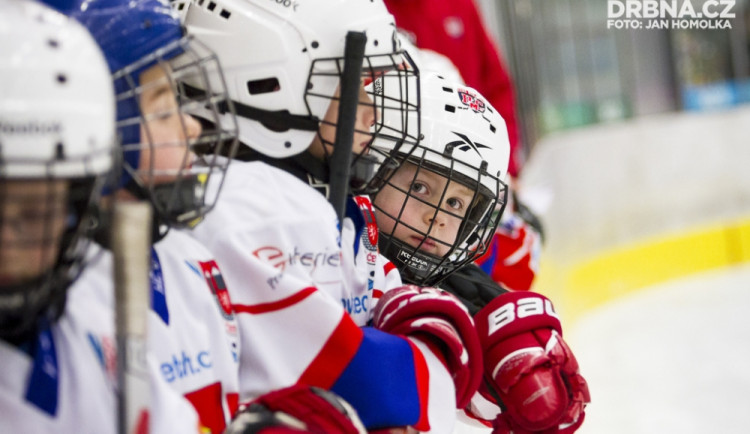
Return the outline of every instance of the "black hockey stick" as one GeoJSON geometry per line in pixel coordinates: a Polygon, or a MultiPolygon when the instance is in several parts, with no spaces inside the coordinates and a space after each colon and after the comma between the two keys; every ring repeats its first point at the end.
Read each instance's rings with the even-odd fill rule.
{"type": "Polygon", "coordinates": [[[338,117],[334,147],[330,160],[329,201],[336,212],[339,222],[343,221],[345,211],[346,199],[349,189],[349,183],[352,155],[352,147],[359,96],[361,73],[367,39],[365,33],[349,31],[346,36],[344,58],[344,66],[340,86],[340,101],[338,111],[338,117]]]}

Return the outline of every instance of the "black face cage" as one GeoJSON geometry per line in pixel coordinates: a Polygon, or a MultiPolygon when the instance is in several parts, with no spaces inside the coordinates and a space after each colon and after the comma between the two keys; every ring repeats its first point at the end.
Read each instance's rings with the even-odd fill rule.
{"type": "Polygon", "coordinates": [[[479,169],[428,148],[418,145],[408,154],[400,153],[397,149],[391,152],[386,161],[388,167],[379,171],[372,184],[377,191],[387,186],[403,193],[405,197],[396,214],[389,213],[374,201],[377,210],[395,221],[392,231],[385,231],[380,226],[379,245],[381,253],[396,265],[404,282],[425,286],[434,286],[461,267],[475,260],[486,252],[506,205],[509,188],[496,174],[487,173],[485,161],[479,169]],[[426,202],[412,193],[411,186],[421,171],[429,171],[441,175],[447,179],[438,204],[426,202]],[[458,183],[471,189],[474,193],[465,216],[450,211],[443,206],[450,183],[458,183]],[[410,201],[423,204],[435,210],[428,229],[417,228],[405,222],[403,218],[407,205],[410,201]],[[454,242],[445,241],[431,235],[439,213],[461,220],[454,242]],[[405,164],[415,164],[416,170],[409,186],[404,188],[394,184],[392,180],[396,170],[405,164]],[[424,240],[415,246],[399,239],[394,235],[399,227],[407,228],[424,240]],[[446,248],[448,252],[440,257],[421,250],[427,239],[446,248]],[[446,158],[452,166],[447,167],[430,162],[431,155],[446,158]],[[467,173],[475,174],[472,178],[467,173]]]}
{"type": "MultiPolygon", "coordinates": [[[[402,50],[391,54],[375,55],[365,55],[361,75],[361,80],[365,86],[365,94],[358,98],[358,110],[366,109],[374,114],[374,120],[367,130],[355,127],[355,142],[352,146],[364,143],[363,147],[352,155],[350,177],[350,191],[354,194],[367,194],[371,192],[369,185],[382,158],[377,157],[370,146],[377,136],[398,143],[416,144],[420,135],[419,120],[420,103],[419,98],[419,71],[407,53],[402,50]],[[401,121],[385,123],[383,119],[397,119],[401,121]]],[[[311,66],[305,98],[309,114],[312,99],[319,98],[339,102],[342,96],[319,94],[310,83],[317,77],[342,77],[344,68],[344,58],[315,59],[311,66]]],[[[330,159],[334,143],[321,135],[319,128],[318,137],[326,150],[326,162],[330,159]]],[[[319,123],[336,127],[335,123],[321,119],[319,123]]]]}
{"type": "MultiPolygon", "coordinates": [[[[0,286],[0,338],[12,342],[18,342],[29,337],[40,328],[57,320],[64,311],[67,290],[94,256],[87,255],[89,244],[100,223],[99,200],[103,189],[112,187],[112,180],[103,175],[74,178],[55,178],[50,174],[45,178],[22,179],[4,178],[0,183],[0,247],[0,256],[5,264],[13,260],[4,255],[10,254],[25,258],[24,268],[39,271],[30,273],[21,278],[16,278],[12,269],[5,269],[4,281],[0,286]],[[52,186],[55,181],[67,182],[66,200],[62,208],[55,203],[56,193],[52,186]],[[48,181],[32,193],[23,189],[11,191],[11,183],[17,185],[32,181],[48,181]],[[50,267],[45,267],[44,254],[36,257],[23,254],[29,251],[42,251],[46,248],[50,249],[49,257],[53,258],[50,267]],[[55,234],[61,223],[62,230],[55,234]]],[[[3,166],[12,165],[17,168],[28,162],[18,161],[12,162],[4,161],[3,166]]],[[[81,158],[83,164],[88,164],[85,160],[96,157],[81,158]]]]}
{"type": "Polygon", "coordinates": [[[185,37],[166,46],[136,63],[119,71],[114,77],[116,82],[127,83],[126,89],[118,94],[118,128],[121,132],[125,177],[131,181],[124,186],[139,197],[149,199],[152,203],[159,221],[173,227],[193,226],[215,205],[217,194],[207,195],[206,185],[211,181],[220,187],[210,191],[218,193],[223,183],[227,168],[238,147],[238,127],[224,77],[217,56],[197,40],[185,37]],[[159,65],[176,99],[175,107],[145,114],[140,100],[141,96],[160,83],[139,84],[138,75],[152,64],[159,65]],[[156,168],[152,157],[149,167],[140,167],[140,157],[144,150],[154,154],[171,150],[182,157],[170,170],[156,168]],[[159,128],[171,128],[168,140],[162,140],[159,128]],[[200,134],[191,133],[188,122],[193,122],[200,126],[200,134]],[[142,134],[134,134],[133,129],[142,127],[142,134]],[[129,116],[122,116],[123,112],[131,112],[129,116]],[[133,106],[137,110],[127,110],[133,106]]]}

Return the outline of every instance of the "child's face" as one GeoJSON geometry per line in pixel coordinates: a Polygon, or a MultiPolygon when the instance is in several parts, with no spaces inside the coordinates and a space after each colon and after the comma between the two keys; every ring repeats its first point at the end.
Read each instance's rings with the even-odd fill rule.
{"type": "Polygon", "coordinates": [[[140,169],[153,175],[153,177],[144,176],[144,182],[160,183],[174,180],[176,176],[176,171],[182,168],[189,168],[194,158],[194,154],[188,149],[186,139],[194,139],[199,137],[202,131],[200,123],[190,115],[180,112],[176,96],[165,71],[161,65],[155,65],[140,74],[140,82],[144,89],[140,99],[140,105],[145,121],[141,125],[141,141],[145,144],[152,143],[153,147],[143,146],[141,152],[140,169]]]}
{"type": "Polygon", "coordinates": [[[376,216],[380,231],[389,234],[403,242],[435,256],[442,257],[448,253],[457,236],[460,225],[472,202],[474,191],[457,182],[448,182],[447,178],[424,168],[419,170],[414,164],[405,163],[396,172],[376,196],[374,202],[376,206],[376,216]]]}
{"type": "MultiPolygon", "coordinates": [[[[354,128],[355,130],[352,145],[352,150],[354,154],[360,154],[366,150],[373,137],[369,132],[375,121],[375,112],[374,105],[372,100],[366,91],[364,82],[360,82],[359,101],[354,128]]],[[[329,106],[325,116],[320,126],[319,131],[309,149],[312,154],[319,159],[323,160],[326,155],[330,156],[334,148],[329,144],[335,142],[336,130],[336,126],[338,123],[339,97],[340,91],[338,88],[329,106]]]]}
{"type": "Polygon", "coordinates": [[[18,284],[40,276],[54,266],[59,252],[61,236],[64,230],[67,211],[68,183],[63,181],[20,181],[5,181],[0,186],[0,286],[18,284]]]}

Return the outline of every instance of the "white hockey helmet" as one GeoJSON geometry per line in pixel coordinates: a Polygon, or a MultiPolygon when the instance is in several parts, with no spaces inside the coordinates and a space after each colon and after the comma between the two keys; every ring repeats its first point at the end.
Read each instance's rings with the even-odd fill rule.
{"type": "MultiPolygon", "coordinates": [[[[182,0],[174,5],[181,12],[187,31],[216,52],[224,68],[231,97],[237,111],[241,142],[260,153],[273,158],[285,158],[299,154],[307,149],[314,138],[338,87],[344,64],[343,59],[346,36],[348,31],[365,32],[367,39],[362,74],[366,77],[376,77],[388,69],[399,78],[384,81],[394,85],[392,96],[401,102],[400,110],[416,110],[416,102],[404,101],[405,93],[398,95],[406,76],[417,72],[405,67],[393,19],[381,0],[182,0]]],[[[380,121],[376,118],[374,132],[386,133],[378,127],[380,121]]],[[[375,110],[378,116],[383,110],[376,105],[375,110]]],[[[392,131],[387,133],[398,135],[403,132],[392,131]]]]}
{"type": "Polygon", "coordinates": [[[4,262],[0,281],[0,337],[16,340],[35,330],[40,321],[53,322],[62,312],[68,286],[83,269],[88,230],[95,222],[92,211],[116,160],[114,91],[108,66],[96,43],[82,25],[34,1],[0,0],[0,260],[4,262]],[[67,207],[62,210],[50,199],[60,185],[52,181],[65,181],[67,185],[67,207]],[[22,257],[30,261],[19,265],[30,271],[19,278],[16,268],[9,264],[22,257]],[[47,250],[45,260],[33,255],[19,254],[31,250],[47,250]],[[34,210],[32,215],[18,214],[18,209],[34,210]],[[62,220],[62,235],[51,228],[58,227],[62,220]],[[52,221],[52,214],[59,217],[57,226],[52,221]]]}
{"type": "MultiPolygon", "coordinates": [[[[434,73],[421,74],[421,140],[415,145],[376,138],[371,149],[381,155],[382,164],[370,188],[376,195],[374,202],[377,211],[396,222],[391,231],[381,230],[379,241],[381,252],[398,266],[404,281],[424,285],[434,285],[461,266],[472,261],[484,253],[499,221],[507,196],[506,179],[510,148],[505,122],[489,103],[475,90],[460,83],[451,82],[434,73]],[[430,171],[467,187],[475,193],[464,216],[455,215],[463,221],[454,242],[447,243],[430,235],[435,219],[426,232],[419,231],[423,241],[415,246],[398,239],[394,235],[399,225],[407,225],[401,219],[407,200],[421,201],[407,191],[391,182],[396,169],[409,162],[416,167],[415,180],[420,171],[430,171]],[[387,185],[403,192],[405,201],[394,215],[378,205],[377,194],[387,185]],[[447,253],[441,257],[424,252],[421,248],[425,242],[445,245],[447,253]]],[[[433,204],[435,218],[439,212],[447,212],[442,204],[433,204]]],[[[387,113],[383,124],[404,122],[401,118],[389,119],[387,113]]]]}

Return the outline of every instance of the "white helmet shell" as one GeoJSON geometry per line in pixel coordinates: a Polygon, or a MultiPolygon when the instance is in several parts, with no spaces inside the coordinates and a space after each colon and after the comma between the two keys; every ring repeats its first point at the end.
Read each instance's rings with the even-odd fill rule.
{"type": "Polygon", "coordinates": [[[318,123],[324,116],[337,89],[347,31],[366,32],[365,67],[390,67],[400,64],[400,42],[396,35],[394,20],[381,0],[303,0],[287,1],[251,0],[193,0],[188,7],[183,3],[176,6],[182,15],[189,34],[201,41],[217,54],[223,67],[230,96],[237,108],[240,141],[261,153],[274,158],[283,158],[299,154],[307,149],[316,134],[318,123]],[[276,128],[260,121],[242,116],[242,105],[271,112],[284,112],[306,121],[307,126],[302,128],[276,128]]]}
{"type": "Polygon", "coordinates": [[[10,178],[34,178],[45,177],[70,178],[99,175],[109,171],[113,162],[115,123],[115,108],[113,86],[108,66],[98,46],[86,29],[76,22],[38,3],[29,1],[19,2],[2,0],[0,4],[0,74],[0,152],[3,160],[3,176],[10,178]]]}
{"type": "MultiPolygon", "coordinates": [[[[429,149],[424,158],[434,166],[458,171],[470,179],[480,179],[483,184],[492,191],[496,188],[494,177],[505,181],[509,161],[510,147],[505,121],[478,91],[459,82],[451,82],[432,70],[420,75],[421,101],[421,113],[413,112],[408,113],[406,128],[421,128],[421,138],[417,145],[410,143],[402,143],[397,151],[402,154],[423,155],[415,150],[416,147],[429,149]],[[452,160],[459,160],[465,164],[454,165],[452,160]],[[479,176],[480,169],[490,176],[479,176]]],[[[391,154],[398,143],[388,139],[376,138],[371,147],[385,154],[391,154]]],[[[401,129],[404,119],[400,116],[388,116],[395,111],[385,111],[382,121],[386,127],[401,129]]]]}

